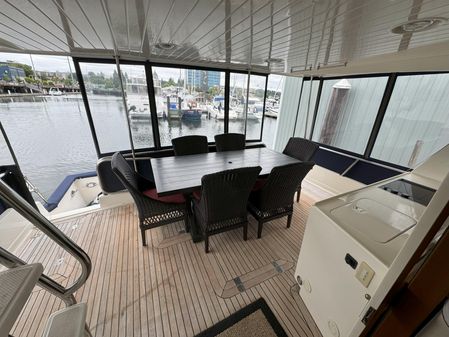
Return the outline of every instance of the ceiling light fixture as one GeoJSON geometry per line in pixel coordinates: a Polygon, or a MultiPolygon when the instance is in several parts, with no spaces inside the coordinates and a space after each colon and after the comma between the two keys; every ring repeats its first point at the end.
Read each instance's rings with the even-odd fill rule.
{"type": "Polygon", "coordinates": [[[273,63],[274,64],[279,63],[283,63],[284,61],[283,59],[279,58],[269,58],[264,61],[267,63],[271,63],[269,64],[273,63]]]}
{"type": "Polygon", "coordinates": [[[154,45],[157,49],[166,50],[171,50],[177,47],[177,45],[173,43],[169,42],[159,42],[154,45]]]}
{"type": "Polygon", "coordinates": [[[392,33],[399,34],[412,33],[426,31],[435,28],[439,25],[447,22],[448,19],[443,17],[430,17],[426,18],[423,18],[415,20],[411,20],[400,24],[392,28],[391,31],[392,33]]]}

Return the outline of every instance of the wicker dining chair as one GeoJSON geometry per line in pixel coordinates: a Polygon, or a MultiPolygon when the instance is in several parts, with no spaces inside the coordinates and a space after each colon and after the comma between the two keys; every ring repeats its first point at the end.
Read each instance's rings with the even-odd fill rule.
{"type": "Polygon", "coordinates": [[[244,134],[234,133],[226,133],[228,134],[223,134],[215,135],[215,139],[216,147],[217,152],[230,151],[244,150],[246,145],[245,136],[244,134]]]}
{"type": "Polygon", "coordinates": [[[209,253],[209,236],[213,235],[237,228],[243,227],[243,239],[247,241],[247,230],[248,226],[247,211],[247,203],[250,192],[262,168],[258,167],[250,167],[227,170],[203,176],[200,194],[194,193],[193,206],[196,223],[201,229],[205,242],[205,252],[209,253]]]}
{"type": "Polygon", "coordinates": [[[152,228],[183,220],[185,224],[186,231],[189,232],[189,226],[187,206],[184,196],[181,194],[176,194],[164,197],[158,197],[154,183],[148,180],[133,170],[121,154],[118,152],[113,155],[111,163],[112,169],[114,173],[130,193],[137,207],[139,219],[139,225],[141,232],[142,242],[143,246],[147,246],[146,242],[145,231],[152,228]]]}
{"type": "MultiPolygon", "coordinates": [[[[297,137],[291,137],[288,142],[282,154],[284,154],[302,161],[311,161],[311,160],[319,147],[318,145],[311,141],[303,138],[297,137]]],[[[301,188],[301,184],[300,184],[297,191],[296,201],[299,202],[300,198],[301,188]]]]}
{"type": "Polygon", "coordinates": [[[207,136],[193,135],[191,136],[184,136],[172,139],[172,143],[175,155],[176,156],[191,155],[195,154],[208,153],[209,151],[207,136]]]}
{"type": "Polygon", "coordinates": [[[303,162],[285,165],[273,168],[269,176],[266,180],[263,185],[259,185],[250,195],[248,205],[249,212],[255,217],[258,222],[258,239],[262,235],[263,224],[274,219],[287,216],[287,228],[289,228],[291,223],[293,212],[293,200],[294,194],[307,174],[314,166],[314,162],[303,162]]]}

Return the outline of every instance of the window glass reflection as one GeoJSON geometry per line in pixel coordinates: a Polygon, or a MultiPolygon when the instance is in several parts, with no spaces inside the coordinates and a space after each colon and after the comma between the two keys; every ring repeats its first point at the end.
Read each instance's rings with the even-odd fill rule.
{"type": "Polygon", "coordinates": [[[154,147],[154,142],[151,121],[151,116],[146,78],[145,73],[145,67],[141,65],[122,65],[120,66],[123,76],[124,88],[126,95],[127,105],[134,148],[139,149],[143,148],[154,147]]]}
{"type": "Polygon", "coordinates": [[[320,143],[330,145],[342,149],[361,154],[364,152],[375,120],[382,100],[388,78],[388,77],[357,78],[353,78],[329,80],[324,80],[312,139],[320,143]]]}
{"type": "Polygon", "coordinates": [[[225,105],[224,88],[224,72],[208,70],[187,69],[163,67],[153,67],[153,78],[159,130],[162,146],[171,146],[171,140],[180,136],[193,135],[203,135],[207,136],[209,142],[214,142],[214,134],[219,134],[224,132],[224,109],[225,105]]]}
{"type": "Polygon", "coordinates": [[[80,67],[84,82],[89,105],[101,153],[106,153],[124,150],[128,150],[131,148],[130,144],[127,124],[126,120],[127,116],[124,107],[122,93],[116,65],[112,64],[84,63],[80,63],[80,67]]]}
{"type": "Polygon", "coordinates": [[[265,86],[266,76],[250,75],[249,88],[249,92],[247,92],[248,82],[248,75],[239,73],[230,73],[230,99],[229,122],[229,132],[238,133],[245,133],[245,125],[246,127],[246,140],[259,140],[261,137],[261,131],[265,90],[265,86]],[[247,97],[249,102],[246,104],[247,97]]]}
{"type": "Polygon", "coordinates": [[[399,76],[396,81],[394,89],[391,97],[377,138],[371,156],[374,158],[407,167],[414,167],[444,146],[449,143],[449,116],[448,112],[449,100],[449,74],[431,74],[427,75],[399,76]]]}
{"type": "Polygon", "coordinates": [[[280,109],[280,105],[285,77],[278,75],[269,75],[268,78],[266,98],[264,118],[263,127],[262,142],[269,148],[274,148],[275,135],[280,109]]]}

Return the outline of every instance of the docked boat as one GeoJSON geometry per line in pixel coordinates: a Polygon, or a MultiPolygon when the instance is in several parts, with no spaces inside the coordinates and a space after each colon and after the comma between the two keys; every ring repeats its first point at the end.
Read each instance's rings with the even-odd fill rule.
{"type": "Polygon", "coordinates": [[[133,120],[150,120],[151,118],[150,110],[149,105],[149,101],[147,97],[141,96],[132,97],[128,96],[127,99],[127,105],[129,113],[129,117],[133,120]]]}
{"type": "Polygon", "coordinates": [[[275,108],[277,107],[270,107],[266,109],[265,116],[275,118],[277,118],[279,113],[279,107],[275,108]]]}
{"type": "Polygon", "coordinates": [[[278,100],[272,98],[266,100],[265,115],[265,116],[275,118],[279,117],[278,116],[280,107],[279,104],[278,100]]]}
{"type": "Polygon", "coordinates": [[[0,337],[154,336],[159,337],[371,337],[449,336],[449,112],[449,4],[447,0],[197,1],[102,1],[7,1],[2,2],[0,41],[0,337]],[[29,91],[33,82],[51,89],[46,97],[29,91]],[[70,99],[60,99],[62,84],[73,89],[70,99]]]}
{"type": "Polygon", "coordinates": [[[200,121],[202,117],[203,113],[204,112],[200,109],[182,109],[181,112],[181,118],[182,120],[193,121],[200,121]]]}
{"type": "Polygon", "coordinates": [[[58,90],[60,89],[56,87],[51,87],[48,92],[49,95],[54,96],[61,96],[63,94],[62,91],[58,90]]]}
{"type": "MultiPolygon", "coordinates": [[[[218,120],[224,120],[225,116],[224,107],[223,109],[213,106],[208,106],[208,113],[211,117],[212,118],[218,120]]],[[[229,111],[228,114],[229,120],[238,120],[239,118],[239,114],[231,107],[229,107],[229,111]]]]}

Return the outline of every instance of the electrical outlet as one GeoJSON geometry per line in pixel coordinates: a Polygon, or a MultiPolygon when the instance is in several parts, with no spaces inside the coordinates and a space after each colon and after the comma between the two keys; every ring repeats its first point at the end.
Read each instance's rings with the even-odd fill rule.
{"type": "Polygon", "coordinates": [[[356,277],[367,289],[369,285],[375,274],[374,270],[365,262],[362,262],[359,266],[356,271],[356,277]]]}

